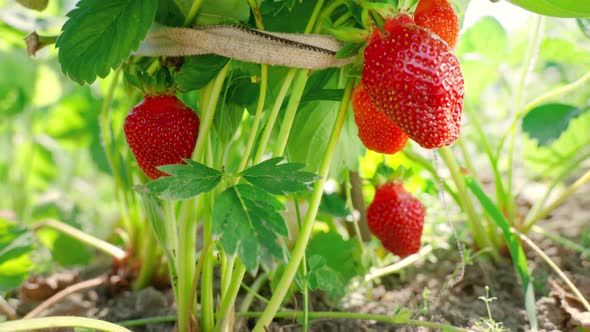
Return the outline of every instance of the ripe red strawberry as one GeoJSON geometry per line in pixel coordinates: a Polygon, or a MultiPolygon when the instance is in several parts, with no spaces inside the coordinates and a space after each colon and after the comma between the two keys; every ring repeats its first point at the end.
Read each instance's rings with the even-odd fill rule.
{"type": "Polygon", "coordinates": [[[168,175],[155,168],[157,166],[183,163],[182,159],[190,158],[196,143],[200,122],[197,114],[174,95],[160,95],[156,96],[148,96],[127,115],[124,125],[125,137],[140,167],[151,180],[168,175]]]}
{"type": "Polygon", "coordinates": [[[451,48],[455,47],[459,31],[459,22],[456,13],[449,2],[446,0],[420,0],[414,14],[414,19],[417,25],[424,27],[435,33],[445,41],[451,48]]]}
{"type": "Polygon", "coordinates": [[[408,140],[408,136],[388,117],[382,112],[377,110],[371,102],[361,81],[354,89],[352,95],[352,103],[354,114],[354,119],[358,129],[358,135],[366,148],[380,153],[393,154],[402,150],[406,145],[408,140]]]}
{"type": "Polygon", "coordinates": [[[403,185],[398,182],[392,182],[378,187],[374,198],[367,210],[367,218],[369,229],[376,237],[380,239],[385,249],[402,258],[415,253],[419,251],[425,215],[425,210],[421,202],[404,189],[403,185]]]}
{"type": "Polygon", "coordinates": [[[374,34],[364,52],[364,62],[362,80],[373,104],[388,116],[412,139],[425,148],[438,148],[453,144],[460,134],[464,92],[464,81],[458,61],[447,44],[428,30],[408,22],[408,15],[400,15],[387,21],[385,25],[387,30],[380,34],[374,34]]]}

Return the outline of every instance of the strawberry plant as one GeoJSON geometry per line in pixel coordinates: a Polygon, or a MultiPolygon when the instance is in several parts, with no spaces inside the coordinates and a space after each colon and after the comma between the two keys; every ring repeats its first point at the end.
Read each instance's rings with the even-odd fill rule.
{"type": "Polygon", "coordinates": [[[168,287],[174,299],[175,317],[140,317],[173,322],[176,331],[272,330],[285,319],[297,321],[304,331],[313,330],[322,318],[347,319],[457,331],[470,330],[462,324],[438,320],[427,308],[461,281],[475,257],[489,272],[512,264],[528,317],[519,324],[538,329],[534,266],[529,264],[530,255],[539,254],[565,283],[581,306],[590,312],[590,305],[574,284],[528,236],[541,234],[578,253],[587,254],[587,247],[546,230],[541,223],[590,180],[586,166],[590,155],[588,93],[582,87],[590,78],[588,56],[588,6],[570,1],[516,1],[495,5],[528,9],[532,24],[509,33],[496,18],[486,15],[473,22],[475,2],[438,0],[373,1],[364,0],[278,1],[80,0],[70,4],[54,1],[0,1],[8,9],[0,15],[0,73],[0,147],[0,191],[7,199],[0,202],[0,314],[8,321],[0,323],[0,331],[25,331],[54,327],[73,327],[119,332],[146,321],[106,321],[100,317],[39,317],[43,308],[87,284],[54,294],[35,309],[13,310],[17,298],[24,303],[23,286],[30,275],[47,274],[65,267],[85,268],[97,264],[105,276],[96,279],[114,299],[122,290],[138,291],[149,286],[168,287]],[[372,302],[376,284],[401,285],[416,270],[427,276],[426,265],[444,261],[456,267],[456,273],[445,273],[446,284],[433,299],[425,288],[415,304],[401,302],[385,314],[353,309],[356,297],[372,302]],[[525,190],[531,182],[544,189],[538,193],[525,190]],[[332,311],[316,311],[327,304],[332,311]]]}

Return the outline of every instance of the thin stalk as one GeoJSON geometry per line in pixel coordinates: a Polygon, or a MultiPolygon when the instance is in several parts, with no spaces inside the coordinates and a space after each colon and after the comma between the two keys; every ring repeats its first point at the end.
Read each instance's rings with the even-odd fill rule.
{"type": "Polygon", "coordinates": [[[197,160],[201,160],[204,150],[206,141],[212,124],[220,93],[225,79],[231,66],[231,61],[229,61],[219,72],[214,81],[210,83],[203,89],[208,97],[208,99],[201,115],[199,133],[193,154],[197,160]]]}
{"type": "Polygon", "coordinates": [[[297,72],[297,70],[292,68],[286,74],[282,85],[278,95],[275,100],[274,104],[264,130],[256,153],[254,157],[253,164],[258,163],[262,158],[265,152],[275,123],[286,95],[290,88],[295,75],[297,72]]]}
{"type": "Polygon", "coordinates": [[[190,26],[193,22],[201,6],[202,6],[203,0],[194,0],[189,11],[189,12],[185,18],[184,24],[185,28],[186,26],[190,26]]]}
{"type": "Polygon", "coordinates": [[[179,331],[192,331],[190,321],[192,303],[195,299],[191,296],[192,282],[194,276],[196,259],[195,255],[196,241],[196,235],[197,225],[196,218],[187,218],[179,220],[180,226],[179,239],[177,257],[178,283],[179,297],[177,300],[177,304],[179,315],[179,331]]]}
{"type": "Polygon", "coordinates": [[[320,179],[316,182],[311,199],[309,208],[303,223],[301,230],[294,247],[289,262],[281,279],[267,307],[254,328],[254,332],[263,332],[270,323],[278,310],[291,284],[303,257],[308,242],[312,231],[314,222],[323,193],[323,187],[326,181],[330,167],[345,120],[349,105],[351,92],[355,81],[349,78],[340,107],[319,171],[320,179]]]}
{"type": "Polygon", "coordinates": [[[478,120],[478,115],[474,114],[471,107],[466,107],[466,111],[469,115],[470,121],[477,133],[483,146],[484,151],[491,165],[494,177],[496,193],[496,202],[503,210],[503,205],[506,200],[506,191],[504,187],[503,179],[498,167],[498,158],[494,154],[488,141],[487,136],[478,120]]]}
{"type": "MultiPolygon", "coordinates": [[[[352,199],[352,186],[350,176],[350,172],[346,172],[345,179],[345,188],[346,202],[346,206],[352,214],[355,211],[352,199]]],[[[352,220],[354,232],[359,244],[360,251],[362,256],[364,252],[364,248],[363,237],[359,225],[359,220],[352,220]]]]}
{"type": "MultiPolygon", "coordinates": [[[[532,41],[530,47],[527,51],[523,65],[523,71],[518,86],[514,106],[515,104],[515,117],[519,118],[523,115],[522,108],[522,97],[524,90],[527,76],[530,71],[532,66],[539,47],[542,36],[542,29],[544,20],[542,16],[536,16],[536,22],[531,39],[532,41]]],[[[516,132],[515,128],[510,128],[513,129],[509,132],[510,138],[508,150],[507,168],[506,203],[505,201],[506,213],[509,220],[514,224],[515,220],[515,200],[513,192],[513,171],[514,155],[516,136],[516,132]]]]}
{"type": "Polygon", "coordinates": [[[127,257],[127,253],[123,250],[105,241],[90,235],[80,230],[69,225],[53,219],[46,219],[33,226],[32,229],[35,230],[46,227],[52,228],[63,234],[67,235],[100,251],[116,259],[121,260],[125,259],[127,257]]]}
{"type": "Polygon", "coordinates": [[[140,326],[149,324],[153,324],[171,322],[175,322],[177,318],[176,316],[160,316],[158,317],[154,317],[138,319],[125,321],[117,322],[117,325],[127,327],[140,326]]]}
{"type": "Polygon", "coordinates": [[[242,301],[240,305],[239,311],[244,312],[248,311],[250,306],[252,302],[255,297],[264,302],[268,304],[268,300],[264,299],[264,298],[257,294],[260,289],[264,283],[268,280],[268,273],[264,272],[264,273],[260,274],[252,284],[251,287],[247,288],[242,285],[248,292],[242,301]]]}
{"type": "MultiPolygon", "coordinates": [[[[306,332],[308,331],[309,319],[308,313],[309,309],[309,292],[307,280],[307,260],[306,253],[304,252],[300,266],[301,268],[303,288],[302,290],[303,302],[303,331],[306,332]]],[[[301,215],[299,207],[299,203],[296,194],[294,194],[294,203],[296,214],[297,221],[299,230],[301,230],[301,215]]]]}
{"type": "Polygon", "coordinates": [[[96,319],[82,317],[68,316],[55,316],[53,317],[48,317],[28,319],[19,320],[0,323],[0,332],[13,332],[28,331],[52,328],[64,328],[68,327],[73,328],[83,328],[93,330],[112,332],[133,332],[128,329],[112,323],[96,319]]]}
{"type": "Polygon", "coordinates": [[[162,256],[156,253],[158,248],[157,244],[157,240],[155,236],[151,230],[147,228],[144,228],[143,234],[142,238],[146,241],[143,242],[143,247],[141,266],[137,279],[133,282],[132,287],[133,290],[138,290],[143,288],[147,286],[153,277],[161,257],[162,256]]]}
{"type": "Polygon", "coordinates": [[[75,293],[86,291],[90,289],[95,288],[101,285],[105,284],[108,278],[106,274],[104,274],[95,278],[83,281],[70,286],[60,291],[49,298],[36,307],[24,316],[23,319],[30,319],[40,314],[45,310],[61,302],[71,295],[75,293]]]}
{"type": "MultiPolygon", "coordinates": [[[[343,312],[309,312],[309,317],[313,319],[327,318],[344,319],[367,320],[372,320],[385,323],[425,327],[439,330],[457,332],[474,332],[470,330],[438,323],[409,319],[388,315],[382,315],[366,314],[343,312]]],[[[274,315],[278,318],[300,318],[303,316],[303,312],[290,311],[285,312],[279,312],[274,315]]],[[[237,317],[262,317],[265,312],[241,312],[237,313],[237,317]]]]}
{"type": "MultiPolygon", "coordinates": [[[[476,211],[470,196],[465,185],[459,166],[453,155],[449,147],[442,147],[439,151],[450,172],[457,189],[458,194],[470,225],[475,243],[482,249],[489,248],[494,248],[492,243],[489,238],[481,221],[481,218],[476,211]]],[[[498,258],[497,253],[494,249],[492,252],[495,258],[498,258]]]]}
{"type": "Polygon", "coordinates": [[[590,249],[583,246],[573,241],[563,237],[559,235],[546,230],[539,226],[535,225],[530,229],[534,232],[542,235],[556,242],[569,249],[580,252],[584,256],[590,257],[590,249]]]}
{"type": "Polygon", "coordinates": [[[215,331],[222,331],[222,327],[224,326],[224,322],[229,315],[240,287],[243,278],[246,272],[245,266],[238,260],[236,263],[236,267],[233,273],[231,283],[229,284],[229,288],[225,297],[222,301],[220,308],[217,312],[217,326],[215,327],[215,331]]]}
{"type": "Polygon", "coordinates": [[[257,107],[250,135],[247,142],[240,165],[239,166],[238,172],[244,170],[249,160],[250,155],[257,135],[258,129],[263,113],[266,96],[268,80],[268,66],[263,64],[261,67],[261,76],[260,89],[257,107]]]}
{"type": "Polygon", "coordinates": [[[261,30],[264,30],[264,24],[263,26],[262,16],[258,2],[257,0],[248,0],[248,3],[251,9],[255,19],[256,27],[261,30]]]}
{"type": "MultiPolygon", "coordinates": [[[[206,250],[202,251],[201,258],[203,261],[203,269],[201,277],[201,295],[200,299],[201,309],[201,326],[203,331],[212,331],[215,325],[214,288],[214,258],[213,246],[209,246],[206,250]]],[[[212,203],[212,195],[209,193],[202,196],[203,206],[207,206],[204,218],[203,231],[203,239],[212,239],[212,226],[211,211],[210,207],[212,203]]]]}
{"type": "MultiPolygon", "coordinates": [[[[580,164],[584,160],[590,156],[590,152],[579,157],[568,162],[568,163],[558,175],[553,178],[550,184],[545,191],[541,199],[537,200],[528,212],[524,220],[523,224],[526,225],[530,222],[531,218],[533,218],[546,203],[554,189],[571,173],[575,166],[580,164]]],[[[569,157],[564,158],[569,160],[569,157]]]]}
{"type": "Polygon", "coordinates": [[[277,144],[275,145],[274,156],[279,156],[283,154],[285,150],[296,113],[298,109],[310,72],[309,70],[304,70],[298,72],[294,80],[292,90],[280,129],[279,136],[277,139],[277,144]]]}
{"type": "Polygon", "coordinates": [[[459,139],[457,142],[462,154],[464,162],[467,168],[474,178],[477,178],[477,172],[473,166],[473,164],[469,153],[463,139],[459,139]]]}
{"type": "Polygon", "coordinates": [[[521,116],[525,115],[529,112],[534,108],[549,100],[553,99],[564,94],[566,94],[580,87],[590,79],[590,71],[575,81],[564,86],[557,88],[542,95],[536,98],[530,102],[525,106],[521,116]]]}
{"type": "Polygon", "coordinates": [[[557,207],[580,188],[584,184],[590,181],[590,170],[587,170],[584,174],[569,187],[554,201],[547,207],[539,212],[533,217],[529,221],[525,226],[524,231],[526,234],[534,224],[548,215],[557,207]]]}
{"type": "Polygon", "coordinates": [[[583,305],[585,307],[586,311],[590,312],[590,304],[584,297],[577,287],[573,283],[557,265],[544,253],[542,249],[537,246],[532,240],[525,235],[514,228],[510,229],[516,234],[540,256],[558,275],[566,284],[574,294],[577,298],[583,305]]]}

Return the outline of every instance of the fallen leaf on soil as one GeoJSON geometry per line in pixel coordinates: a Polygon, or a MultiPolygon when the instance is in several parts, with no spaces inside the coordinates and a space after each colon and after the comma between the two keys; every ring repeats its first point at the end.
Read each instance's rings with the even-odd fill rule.
{"type": "MultiPolygon", "coordinates": [[[[554,297],[563,310],[571,316],[568,323],[571,327],[576,327],[580,326],[586,329],[590,328],[590,312],[585,309],[583,305],[578,299],[577,297],[569,292],[557,282],[553,280],[549,280],[549,286],[551,290],[550,295],[554,297]]],[[[582,294],[590,294],[590,282],[585,282],[578,286],[582,294]]]]}

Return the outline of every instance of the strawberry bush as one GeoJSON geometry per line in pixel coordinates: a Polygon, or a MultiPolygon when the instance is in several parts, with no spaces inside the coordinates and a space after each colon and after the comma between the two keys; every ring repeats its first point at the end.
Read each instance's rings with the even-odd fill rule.
{"type": "MultiPolygon", "coordinates": [[[[24,314],[14,310],[18,291],[29,277],[73,267],[83,269],[102,261],[108,289],[140,290],[160,282],[171,289],[177,315],[152,319],[174,322],[176,331],[233,331],[242,317],[251,319],[253,331],[265,331],[282,318],[295,318],[307,332],[316,318],[346,318],[457,331],[467,328],[421,318],[418,308],[401,308],[384,316],[347,311],[342,304],[356,288],[370,288],[419,261],[446,259],[440,252],[458,253],[457,275],[449,276],[447,291],[458,283],[473,260],[496,269],[512,265],[522,290],[527,327],[539,329],[534,278],[529,260],[532,253],[546,257],[528,236],[540,233],[586,256],[588,243],[579,245],[542,227],[541,223],[590,180],[587,168],[590,155],[588,97],[590,30],[590,5],[573,1],[516,1],[496,5],[527,16],[529,26],[512,27],[500,18],[472,13],[476,1],[418,0],[381,1],[355,0],[231,0],[215,1],[154,0],[0,1],[0,30],[4,38],[0,42],[0,99],[1,189],[6,199],[0,203],[0,314],[7,320],[0,324],[0,331],[25,331],[55,327],[73,327],[107,331],[127,331],[136,321],[113,322],[87,317],[36,317],[47,302],[24,314]],[[522,203],[524,183],[543,183],[543,192],[528,206],[522,203]],[[311,294],[322,293],[334,311],[313,311],[311,294]],[[249,308],[255,300],[264,302],[263,312],[249,308]]],[[[555,273],[565,280],[586,312],[590,304],[558,267],[555,273]]]]}

